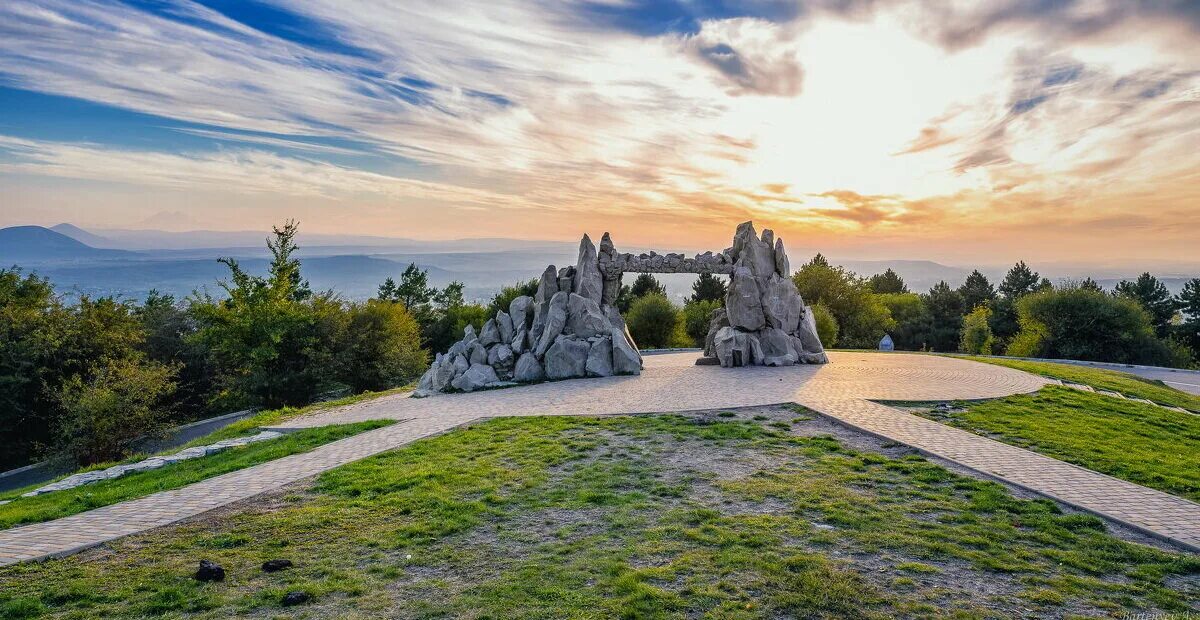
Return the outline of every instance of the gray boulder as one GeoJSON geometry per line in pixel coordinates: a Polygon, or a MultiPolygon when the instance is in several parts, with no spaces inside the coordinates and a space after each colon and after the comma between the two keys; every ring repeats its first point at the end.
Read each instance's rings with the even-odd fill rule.
{"type": "Polygon", "coordinates": [[[763,354],[758,341],[753,334],[740,331],[732,327],[724,327],[719,330],[714,337],[714,348],[718,359],[723,367],[732,367],[756,365],[761,364],[763,360],[763,354]]]}
{"type": "Polygon", "coordinates": [[[605,377],[610,376],[614,373],[613,362],[613,348],[611,335],[606,335],[594,340],[589,349],[585,367],[586,375],[592,377],[605,377]]]}
{"type": "Polygon", "coordinates": [[[767,326],[781,329],[786,332],[790,333],[794,332],[804,311],[802,300],[792,280],[774,273],[766,280],[758,279],[761,286],[761,302],[763,315],[767,326]]]}
{"type": "Polygon", "coordinates": [[[545,325],[542,331],[535,353],[539,358],[543,357],[563,330],[567,321],[567,306],[570,293],[564,292],[558,292],[552,297],[546,314],[545,325]]]}
{"type": "Polygon", "coordinates": [[[452,357],[452,362],[454,369],[454,376],[460,375],[468,369],[470,365],[470,363],[464,355],[460,354],[452,357]]]}
{"type": "Polygon", "coordinates": [[[468,357],[468,361],[470,365],[487,363],[487,350],[478,340],[471,343],[470,353],[468,357]]]}
{"type": "Polygon", "coordinates": [[[489,319],[484,324],[480,333],[479,341],[484,347],[501,342],[501,338],[499,329],[495,319],[489,319]]]}
{"type": "Polygon", "coordinates": [[[528,335],[526,328],[523,325],[515,334],[511,344],[514,353],[519,355],[525,351],[527,347],[528,335]]]}
{"type": "Polygon", "coordinates": [[[574,278],[576,271],[575,267],[569,266],[560,269],[558,273],[557,284],[559,292],[572,292],[574,285],[574,278]]]}
{"type": "Polygon", "coordinates": [[[476,331],[472,325],[468,324],[464,329],[464,333],[463,337],[461,341],[464,343],[469,344],[477,339],[476,331]]]}
{"type": "Polygon", "coordinates": [[[612,370],[614,374],[623,375],[639,375],[642,367],[642,359],[636,347],[632,345],[632,339],[628,337],[627,329],[614,326],[610,331],[610,340],[612,351],[612,370]]]}
{"type": "Polygon", "coordinates": [[[806,363],[825,363],[825,361],[808,361],[811,360],[825,360],[825,353],[816,328],[814,315],[811,308],[806,308],[795,334],[800,341],[806,363]]]}
{"type": "Polygon", "coordinates": [[[782,238],[777,238],[775,241],[774,252],[776,273],[786,278],[790,279],[791,273],[789,260],[785,250],[782,238]]]}
{"type": "Polygon", "coordinates": [[[570,333],[581,339],[586,339],[599,334],[607,334],[611,326],[605,315],[601,310],[597,302],[584,296],[572,293],[568,299],[566,333],[570,333]]]}
{"type": "Polygon", "coordinates": [[[792,337],[781,329],[768,327],[758,332],[758,338],[762,351],[764,364],[770,366],[789,366],[794,364],[800,359],[800,355],[795,349],[792,337]]]}
{"type": "Polygon", "coordinates": [[[488,364],[494,368],[498,377],[503,380],[512,377],[512,373],[515,362],[515,358],[512,348],[505,344],[499,344],[490,349],[488,355],[488,364]]]}
{"type": "Polygon", "coordinates": [[[551,379],[564,379],[586,376],[586,365],[590,349],[589,342],[570,338],[561,335],[546,352],[544,359],[544,366],[547,377],[551,379]]]}
{"type": "Polygon", "coordinates": [[[775,273],[775,260],[773,248],[762,240],[749,236],[736,263],[749,268],[755,277],[765,278],[775,273]]]}
{"type": "Polygon", "coordinates": [[[516,363],[513,378],[516,382],[528,383],[540,381],[544,380],[546,376],[541,363],[532,352],[526,351],[518,358],[516,363]]]}
{"type": "Polygon", "coordinates": [[[554,265],[549,265],[543,272],[539,280],[539,284],[534,296],[534,303],[538,305],[548,304],[553,295],[558,292],[557,276],[558,270],[554,265]]]}
{"type": "Polygon", "coordinates": [[[725,304],[728,315],[729,325],[748,331],[755,331],[764,326],[765,322],[758,283],[750,269],[743,266],[738,266],[731,276],[725,304]]]}
{"type": "Polygon", "coordinates": [[[757,237],[752,221],[747,221],[738,225],[735,233],[732,247],[726,249],[723,253],[730,257],[733,261],[737,261],[748,241],[757,237]]]}
{"type": "Polygon", "coordinates": [[[495,320],[499,333],[499,342],[504,343],[511,343],[514,335],[514,325],[509,314],[502,310],[497,312],[495,320]]]}
{"type": "Polygon", "coordinates": [[[518,296],[511,301],[509,306],[508,313],[511,319],[514,331],[518,331],[522,329],[528,329],[532,320],[532,316],[533,298],[528,296],[518,296]]]}
{"type": "Polygon", "coordinates": [[[716,334],[721,328],[729,326],[728,315],[725,308],[721,307],[714,310],[710,316],[709,327],[705,340],[704,351],[704,355],[708,357],[715,357],[715,352],[713,340],[716,334]]]}
{"type": "Polygon", "coordinates": [[[603,281],[598,265],[596,247],[586,233],[580,242],[578,258],[575,270],[573,285],[573,292],[598,304],[603,300],[603,281]]]}
{"type": "Polygon", "coordinates": [[[451,384],[454,388],[466,392],[470,392],[486,386],[487,384],[499,381],[499,377],[491,366],[486,364],[472,364],[468,370],[453,380],[451,384]]]}

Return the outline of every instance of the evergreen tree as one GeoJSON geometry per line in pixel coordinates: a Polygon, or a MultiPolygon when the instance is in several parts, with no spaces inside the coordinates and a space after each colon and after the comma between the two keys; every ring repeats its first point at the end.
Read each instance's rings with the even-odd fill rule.
{"type": "Polygon", "coordinates": [[[821,253],[817,253],[805,266],[811,266],[830,267],[830,263],[828,261],[821,253]]]}
{"type": "Polygon", "coordinates": [[[966,279],[958,291],[963,300],[964,309],[969,312],[979,306],[988,304],[996,298],[996,291],[988,279],[979,270],[974,270],[966,279]]]}
{"type": "Polygon", "coordinates": [[[438,290],[429,286],[427,271],[419,268],[413,262],[403,271],[399,285],[389,276],[379,288],[377,297],[382,300],[403,303],[411,312],[417,312],[419,307],[432,301],[438,290]]]}
{"type": "Polygon", "coordinates": [[[948,285],[944,280],[933,287],[923,297],[930,314],[932,326],[930,332],[928,346],[935,351],[944,352],[957,350],[960,343],[960,333],[964,311],[962,296],[948,285]]]}
{"type": "Polygon", "coordinates": [[[1034,292],[1038,289],[1040,277],[1038,273],[1031,270],[1023,261],[1019,261],[1006,275],[999,288],[999,292],[1006,297],[1014,300],[1024,295],[1034,292]]]}
{"type": "Polygon", "coordinates": [[[1115,286],[1114,294],[1137,301],[1150,316],[1156,333],[1160,337],[1166,336],[1170,329],[1172,319],[1175,313],[1175,303],[1165,285],[1149,273],[1143,273],[1133,282],[1123,280],[1115,286]]]}
{"type": "Polygon", "coordinates": [[[647,273],[643,273],[638,275],[631,287],[630,292],[631,296],[636,299],[651,294],[658,294],[666,297],[667,293],[664,285],[656,278],[652,275],[647,273]]]}
{"type": "Polygon", "coordinates": [[[879,294],[908,293],[909,291],[903,279],[893,269],[889,268],[883,273],[872,275],[868,282],[870,289],[875,293],[879,294]]]}
{"type": "Polygon", "coordinates": [[[700,274],[692,287],[693,293],[688,301],[693,303],[704,301],[723,301],[727,292],[727,288],[725,282],[710,273],[706,272],[700,274]]]}
{"type": "Polygon", "coordinates": [[[1193,278],[1187,282],[1175,300],[1176,305],[1182,314],[1184,320],[1177,330],[1178,338],[1185,344],[1191,348],[1195,356],[1200,357],[1200,278],[1193,278]]]}
{"type": "Polygon", "coordinates": [[[300,271],[300,261],[291,255],[299,248],[294,242],[294,238],[298,231],[299,221],[289,220],[282,229],[273,226],[274,238],[267,238],[267,246],[272,255],[272,260],[269,271],[273,289],[290,291],[293,301],[302,301],[311,297],[312,293],[307,281],[302,279],[300,271]]]}
{"type": "Polygon", "coordinates": [[[1093,279],[1088,277],[1078,283],[1078,288],[1085,290],[1088,290],[1096,292],[1103,292],[1103,288],[1093,279]]]}

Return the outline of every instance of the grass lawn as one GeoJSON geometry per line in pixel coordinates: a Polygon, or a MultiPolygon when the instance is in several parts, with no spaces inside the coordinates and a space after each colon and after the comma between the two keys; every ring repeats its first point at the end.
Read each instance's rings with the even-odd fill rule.
{"type": "Polygon", "coordinates": [[[909,408],[914,413],[1099,472],[1200,502],[1200,416],[1169,410],[1156,406],[1058,386],[1047,386],[1038,392],[985,401],[958,403],[949,412],[927,407],[909,408]]]}
{"type": "Polygon", "coordinates": [[[1200,412],[1200,397],[1172,388],[1161,382],[1114,370],[1064,364],[972,356],[961,356],[965,359],[1012,368],[1064,381],[1089,385],[1095,388],[1117,392],[1130,397],[1141,398],[1162,404],[1180,407],[1193,411],[1200,412]]]}
{"type": "Polygon", "coordinates": [[[681,618],[1104,617],[1132,613],[1194,612],[1200,599],[1200,557],[1119,540],[1096,517],[1061,513],[1051,501],[1014,498],[1002,485],[957,474],[907,451],[782,406],[713,416],[557,417],[495,419],[344,466],[261,500],[64,559],[0,568],[0,615],[11,617],[258,617],[359,618],[681,618]],[[190,577],[201,558],[223,564],[229,576],[221,583],[201,584],[190,577]],[[269,575],[258,569],[263,560],[289,558],[296,568],[269,575]],[[282,607],[283,594],[298,590],[312,597],[300,607],[282,607]]]}
{"type": "MultiPolygon", "coordinates": [[[[10,491],[0,497],[14,501],[0,506],[0,529],[26,524],[46,521],[167,490],[179,488],[202,480],[290,455],[308,451],[323,444],[392,423],[392,421],[369,421],[360,423],[306,429],[262,442],[227,449],[212,455],[168,465],[158,469],[132,473],[116,479],[101,481],[74,488],[32,497],[20,497],[21,493],[41,485],[10,491]]],[[[203,443],[210,443],[216,439],[206,439],[203,443]]]]}

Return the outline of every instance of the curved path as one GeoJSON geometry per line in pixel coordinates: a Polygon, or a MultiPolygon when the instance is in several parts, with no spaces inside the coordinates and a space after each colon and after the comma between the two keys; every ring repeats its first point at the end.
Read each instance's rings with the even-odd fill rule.
{"type": "Polygon", "coordinates": [[[567,381],[413,400],[402,393],[287,421],[285,428],[300,428],[373,419],[397,419],[399,423],[327,444],[306,453],[294,455],[169,491],[52,521],[0,531],[0,565],[72,553],[112,539],[158,527],[298,481],[308,476],[485,418],[518,415],[601,415],[670,412],[796,402],[868,433],[887,438],[1109,518],[1192,549],[1200,549],[1200,505],[912,415],[872,400],[936,400],[992,398],[1038,390],[1049,381],[1017,370],[940,356],[847,352],[833,352],[829,365],[780,368],[755,367],[732,369],[694,365],[695,353],[648,355],[642,376],[567,381]]]}

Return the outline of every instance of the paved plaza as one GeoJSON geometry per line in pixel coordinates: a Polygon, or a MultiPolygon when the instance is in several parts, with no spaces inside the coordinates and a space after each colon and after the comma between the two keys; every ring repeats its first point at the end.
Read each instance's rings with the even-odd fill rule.
{"type": "Polygon", "coordinates": [[[993,398],[1038,390],[1050,381],[1021,371],[941,356],[831,351],[829,364],[818,366],[725,368],[693,365],[697,353],[647,355],[642,376],[563,381],[466,394],[450,394],[421,399],[393,395],[288,421],[279,428],[303,428],[375,419],[396,419],[397,424],[346,438],[312,450],[217,477],[185,487],[48,522],[0,531],[0,564],[67,554],[117,538],[168,524],[299,481],[312,475],[482,419],[504,416],[637,414],[741,407],[796,402],[862,431],[904,444],[1111,519],[1157,537],[1200,551],[1200,505],[931,421],[873,401],[909,401],[993,398]]]}

